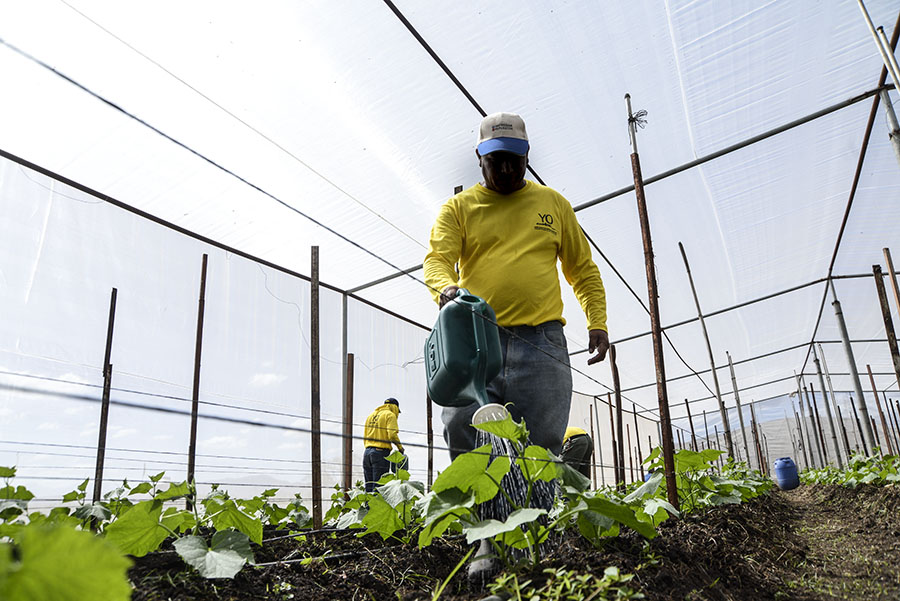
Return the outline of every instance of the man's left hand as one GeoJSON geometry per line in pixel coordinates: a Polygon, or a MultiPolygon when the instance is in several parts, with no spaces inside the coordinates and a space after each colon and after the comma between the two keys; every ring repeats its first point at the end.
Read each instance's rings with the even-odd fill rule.
{"type": "Polygon", "coordinates": [[[588,350],[589,354],[593,353],[597,350],[597,354],[592,356],[588,359],[587,364],[591,365],[604,360],[610,345],[608,335],[606,331],[599,329],[593,329],[589,331],[589,343],[588,350]]]}

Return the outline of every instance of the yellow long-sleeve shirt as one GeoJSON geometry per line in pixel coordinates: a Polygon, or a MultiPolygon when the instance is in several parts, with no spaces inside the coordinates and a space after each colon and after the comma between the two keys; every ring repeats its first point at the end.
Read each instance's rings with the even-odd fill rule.
{"type": "Polygon", "coordinates": [[[503,195],[478,184],[450,198],[442,207],[431,232],[429,249],[424,262],[424,276],[437,302],[441,290],[451,285],[458,285],[483,298],[491,305],[501,326],[534,325],[554,320],[564,321],[562,317],[563,306],[556,262],[561,261],[563,274],[573,289],[587,318],[588,328],[606,330],[606,297],[600,273],[592,259],[589,245],[578,224],[570,203],[559,193],[548,187],[526,180],[525,187],[511,194],[503,195]],[[458,261],[460,270],[458,278],[454,267],[458,261]]]}
{"type": "Polygon", "coordinates": [[[399,408],[395,405],[385,403],[377,408],[366,419],[364,431],[364,446],[371,447],[390,449],[392,441],[402,453],[403,448],[398,435],[398,420],[399,408]]]}

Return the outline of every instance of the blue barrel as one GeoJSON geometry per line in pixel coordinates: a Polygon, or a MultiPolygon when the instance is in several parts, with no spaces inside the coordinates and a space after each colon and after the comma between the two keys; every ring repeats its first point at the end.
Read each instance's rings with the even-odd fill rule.
{"type": "Polygon", "coordinates": [[[793,460],[789,457],[784,457],[777,459],[774,463],[774,469],[776,482],[780,489],[785,490],[790,490],[799,487],[799,478],[797,466],[793,460]]]}

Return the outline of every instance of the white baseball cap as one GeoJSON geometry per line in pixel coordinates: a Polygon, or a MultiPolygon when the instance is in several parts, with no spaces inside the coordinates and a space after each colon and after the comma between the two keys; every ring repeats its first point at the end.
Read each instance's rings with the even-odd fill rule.
{"type": "Polygon", "coordinates": [[[496,151],[509,152],[521,156],[526,155],[529,149],[528,138],[523,120],[519,115],[512,113],[500,112],[486,116],[480,124],[477,151],[481,157],[496,151]]]}

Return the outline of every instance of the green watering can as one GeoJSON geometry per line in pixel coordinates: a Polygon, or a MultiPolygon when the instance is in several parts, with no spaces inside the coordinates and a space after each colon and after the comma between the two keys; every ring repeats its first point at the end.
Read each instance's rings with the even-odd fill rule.
{"type": "Polygon", "coordinates": [[[505,418],[507,411],[503,406],[489,402],[485,386],[501,371],[502,357],[495,313],[488,303],[464,289],[459,289],[456,297],[442,308],[435,325],[425,342],[425,358],[428,394],[436,404],[446,407],[463,407],[475,402],[481,406],[473,419],[473,423],[505,418]]]}

